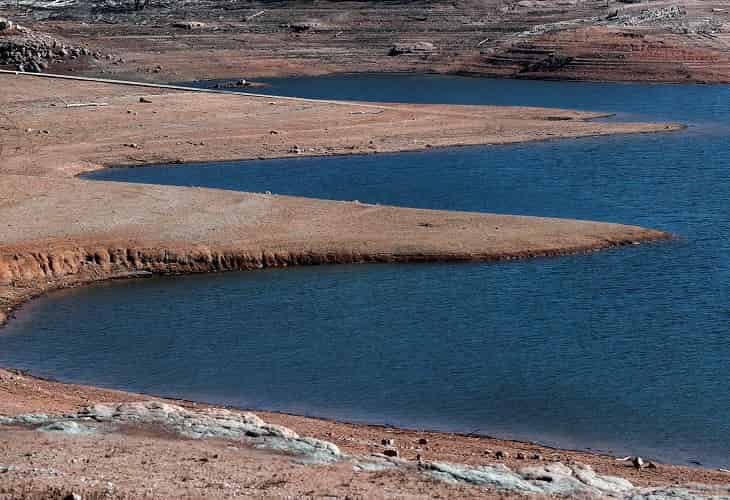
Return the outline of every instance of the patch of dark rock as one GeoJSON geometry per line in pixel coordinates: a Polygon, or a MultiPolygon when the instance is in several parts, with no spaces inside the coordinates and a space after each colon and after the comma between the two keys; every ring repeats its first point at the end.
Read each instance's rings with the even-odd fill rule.
{"type": "Polygon", "coordinates": [[[389,50],[388,54],[389,56],[412,55],[425,55],[433,53],[435,50],[434,44],[430,42],[418,41],[420,42],[408,43],[397,43],[389,50]]]}
{"type": "Polygon", "coordinates": [[[547,57],[539,61],[523,66],[520,72],[548,72],[560,70],[569,65],[575,58],[556,54],[552,54],[547,57]]]}
{"type": "Polygon", "coordinates": [[[302,33],[315,30],[320,27],[320,24],[316,22],[299,22],[295,23],[290,23],[281,26],[287,28],[291,31],[295,33],[302,33]]]}
{"type": "Polygon", "coordinates": [[[27,28],[20,26],[5,18],[0,18],[0,34],[7,35],[6,39],[0,42],[0,66],[15,66],[19,71],[32,72],[38,73],[47,70],[50,64],[87,57],[101,58],[101,52],[93,51],[85,47],[76,47],[67,45],[59,40],[47,35],[34,32],[27,28]]]}

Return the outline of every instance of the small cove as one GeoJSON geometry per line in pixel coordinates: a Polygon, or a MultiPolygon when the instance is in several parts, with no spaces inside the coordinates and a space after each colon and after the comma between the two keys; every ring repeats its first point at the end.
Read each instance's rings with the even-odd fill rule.
{"type": "Polygon", "coordinates": [[[730,265],[726,203],[730,194],[728,87],[515,82],[415,75],[362,75],[272,81],[268,92],[313,97],[390,101],[536,105],[619,112],[618,119],[669,120],[690,124],[689,130],[670,134],[593,138],[493,147],[474,147],[401,154],[240,162],[108,170],[92,174],[90,179],[204,186],[418,207],[577,218],[636,224],[675,232],[681,240],[590,255],[499,264],[318,267],[107,284],[54,294],[25,306],[0,335],[0,363],[61,379],[230,404],[358,421],[489,434],[569,447],[645,455],[671,461],[727,466],[730,446],[730,393],[726,375],[730,357],[730,265]]]}

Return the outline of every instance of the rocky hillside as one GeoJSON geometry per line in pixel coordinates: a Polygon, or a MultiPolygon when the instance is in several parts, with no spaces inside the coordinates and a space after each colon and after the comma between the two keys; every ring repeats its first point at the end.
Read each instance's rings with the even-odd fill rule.
{"type": "Polygon", "coordinates": [[[5,15],[22,25],[80,50],[63,57],[57,42],[27,49],[35,55],[30,61],[16,45],[8,47],[8,30],[0,34],[0,44],[5,39],[1,65],[36,70],[75,71],[87,74],[110,74],[154,80],[173,80],[325,73],[343,71],[430,71],[531,78],[730,82],[729,30],[730,8],[724,0],[472,0],[396,2],[359,2],[345,1],[279,2],[224,0],[173,2],[166,0],[0,0],[0,15],[5,15]]]}

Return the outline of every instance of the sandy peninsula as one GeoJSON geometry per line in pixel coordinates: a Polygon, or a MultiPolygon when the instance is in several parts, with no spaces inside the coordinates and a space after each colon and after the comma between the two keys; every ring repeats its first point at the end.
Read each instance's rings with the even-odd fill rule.
{"type": "MultiPolygon", "coordinates": [[[[87,181],[76,178],[77,174],[113,165],[400,151],[469,144],[490,144],[623,133],[671,132],[677,125],[594,122],[595,114],[551,109],[341,103],[156,89],[18,75],[0,75],[0,150],[0,319],[7,319],[21,302],[53,289],[143,273],[170,274],[336,263],[501,260],[578,253],[669,238],[660,230],[594,222],[426,210],[218,190],[87,181]]],[[[64,498],[74,492],[87,498],[254,497],[504,497],[553,494],[549,481],[570,485],[569,493],[631,495],[701,481],[712,492],[730,480],[727,473],[662,465],[637,469],[614,458],[474,437],[352,425],[278,414],[260,414],[266,420],[202,405],[42,380],[15,371],[0,371],[0,498],[64,498]],[[489,482],[495,473],[507,483],[489,482]]]]}

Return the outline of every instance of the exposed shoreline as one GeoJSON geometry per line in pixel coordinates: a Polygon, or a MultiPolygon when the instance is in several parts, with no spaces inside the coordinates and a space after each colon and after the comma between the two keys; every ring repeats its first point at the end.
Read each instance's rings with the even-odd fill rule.
{"type": "MultiPolygon", "coordinates": [[[[364,481],[368,489],[367,497],[388,498],[382,491],[395,491],[418,498],[426,498],[438,493],[447,497],[474,498],[521,498],[525,493],[497,491],[466,483],[438,483],[412,467],[417,464],[443,462],[475,467],[485,464],[498,464],[517,471],[522,467],[540,467],[550,464],[584,464],[605,476],[623,478],[647,492],[662,488],[685,489],[700,498],[704,495],[724,492],[730,480],[730,472],[699,467],[656,463],[650,468],[639,470],[609,454],[594,451],[562,449],[521,441],[499,439],[487,436],[394,427],[388,425],[351,423],[330,419],[295,415],[279,412],[255,411],[265,421],[335,445],[344,453],[356,457],[379,457],[387,449],[397,449],[405,469],[368,474],[333,466],[318,466],[319,473],[339,478],[350,484],[346,491],[352,492],[353,484],[364,481]],[[427,484],[428,494],[406,481],[405,477],[427,484]],[[383,439],[392,440],[393,445],[382,445],[383,439]]],[[[55,435],[29,430],[33,425],[6,427],[0,440],[6,447],[5,456],[0,448],[0,459],[7,463],[17,451],[37,447],[40,439],[53,450],[52,458],[34,452],[34,466],[55,465],[62,469],[77,469],[76,476],[91,473],[59,462],[57,457],[89,457],[95,467],[131,498],[137,498],[147,481],[137,475],[144,470],[134,461],[149,455],[141,450],[164,454],[156,459],[155,475],[163,465],[176,467],[190,455],[223,456],[220,464],[222,472],[234,482],[240,479],[231,467],[235,461],[224,453],[207,451],[212,446],[217,450],[232,449],[227,439],[199,440],[172,436],[163,429],[140,422],[132,427],[123,425],[95,436],[55,435]],[[92,455],[86,449],[90,445],[105,449],[120,440],[134,440],[136,451],[124,450],[131,461],[119,462],[92,455]],[[180,451],[172,451],[171,446],[176,441],[185,447],[180,451]],[[139,484],[123,487],[130,477],[139,484]]],[[[0,369],[0,392],[11,396],[0,404],[0,414],[10,416],[27,414],[26,407],[52,415],[71,415],[83,408],[98,404],[115,404],[121,401],[170,404],[194,411],[218,410],[223,408],[236,414],[245,414],[243,410],[187,400],[165,398],[37,378],[20,371],[0,369]]],[[[252,463],[264,477],[282,475],[291,481],[291,464],[277,456],[258,453],[252,463]]],[[[180,485],[171,476],[159,491],[162,496],[173,494],[190,495],[191,491],[180,485]]],[[[59,484],[58,473],[45,479],[42,474],[35,477],[35,487],[41,490],[46,484],[59,484]]],[[[67,491],[79,489],[78,481],[66,479],[67,491]]],[[[295,490],[278,491],[277,496],[304,491],[294,484],[295,490]]],[[[6,475],[6,485],[12,489],[18,480],[6,475]]],[[[215,489],[205,488],[206,494],[217,496],[215,489]]],[[[198,468],[195,474],[208,474],[198,468]]],[[[314,480],[312,486],[316,489],[319,481],[314,480]]]]}
{"type": "MultiPolygon", "coordinates": [[[[127,93],[112,85],[58,83],[26,78],[21,85],[2,85],[9,111],[23,111],[1,138],[5,161],[0,168],[0,241],[0,324],[23,302],[51,290],[142,273],[175,274],[338,263],[393,262],[496,261],[591,252],[606,248],[672,238],[668,233],[624,225],[567,220],[425,210],[206,189],[76,180],[78,174],[129,160],[130,151],[136,164],[216,160],[401,151],[468,144],[500,144],[557,138],[678,130],[678,125],[591,122],[598,114],[553,109],[476,106],[424,106],[389,104],[340,104],[292,100],[269,104],[277,98],[218,95],[193,96],[184,92],[130,89],[127,93]],[[59,102],[103,102],[103,106],[69,110],[59,102]],[[350,113],[354,106],[382,111],[350,113]],[[230,124],[245,123],[245,133],[230,124]]],[[[143,396],[41,380],[0,370],[0,391],[12,395],[0,401],[0,414],[68,411],[96,401],[124,397],[139,400],[143,396]]],[[[602,470],[653,484],[670,484],[675,477],[714,483],[730,480],[722,472],[658,465],[657,476],[645,477],[608,457],[553,449],[556,460],[582,460],[602,470]]],[[[538,450],[541,455],[550,449],[536,445],[443,433],[426,433],[451,451],[435,451],[432,457],[470,463],[482,462],[484,444],[511,450],[538,450]]],[[[334,432],[369,433],[369,445],[352,445],[355,452],[374,451],[378,446],[373,436],[383,433],[383,427],[356,425],[259,411],[269,419],[323,439],[334,432]]],[[[414,440],[418,431],[389,429],[405,439],[414,440]]],[[[519,466],[517,456],[505,462],[519,466]]]]}

